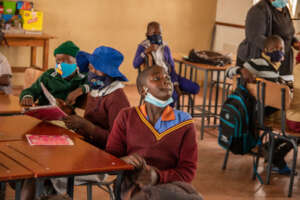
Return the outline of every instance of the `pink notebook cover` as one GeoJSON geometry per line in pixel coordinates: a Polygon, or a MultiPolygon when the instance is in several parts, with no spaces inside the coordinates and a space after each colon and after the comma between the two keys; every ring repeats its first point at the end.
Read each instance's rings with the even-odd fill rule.
{"type": "Polygon", "coordinates": [[[47,106],[43,106],[31,107],[25,110],[24,113],[24,114],[37,118],[41,120],[60,120],[64,117],[67,116],[58,106],[54,105],[49,105],[47,106]]]}
{"type": "Polygon", "coordinates": [[[73,141],[68,137],[70,136],[64,135],[33,135],[27,134],[26,137],[30,145],[74,145],[73,141]]]}

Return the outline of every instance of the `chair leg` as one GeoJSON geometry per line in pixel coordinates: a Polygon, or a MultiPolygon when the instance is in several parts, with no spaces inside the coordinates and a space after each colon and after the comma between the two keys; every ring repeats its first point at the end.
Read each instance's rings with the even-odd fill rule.
{"type": "Polygon", "coordinates": [[[229,158],[229,151],[230,153],[229,149],[227,149],[224,160],[223,164],[222,169],[225,170],[227,166],[228,156],[229,158]]]}
{"type": "Polygon", "coordinates": [[[5,200],[6,185],[6,183],[5,182],[1,182],[0,185],[0,200],[5,200]]]}
{"type": "Polygon", "coordinates": [[[257,175],[257,171],[259,164],[259,155],[256,155],[255,157],[253,171],[252,179],[255,180],[257,175]]]}
{"type": "Polygon", "coordinates": [[[269,136],[269,140],[270,146],[269,144],[268,160],[267,169],[266,184],[270,184],[270,179],[272,167],[272,163],[273,157],[275,139],[272,133],[270,133],[269,136]]]}
{"type": "Polygon", "coordinates": [[[110,196],[110,200],[115,200],[115,197],[113,189],[111,186],[112,185],[106,185],[108,192],[110,196]]]}
{"type": "Polygon", "coordinates": [[[93,185],[89,183],[87,185],[87,200],[92,200],[92,187],[93,185]]]}
{"type": "Polygon", "coordinates": [[[296,142],[295,143],[294,139],[292,139],[291,142],[293,146],[294,150],[293,159],[292,167],[290,177],[290,183],[289,188],[288,197],[291,197],[292,196],[293,188],[294,181],[295,171],[296,167],[297,159],[298,148],[296,142]]]}

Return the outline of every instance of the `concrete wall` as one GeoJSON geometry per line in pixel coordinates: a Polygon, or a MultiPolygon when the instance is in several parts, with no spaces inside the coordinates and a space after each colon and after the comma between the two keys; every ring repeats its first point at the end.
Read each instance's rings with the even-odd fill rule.
{"type": "MultiPolygon", "coordinates": [[[[133,59],[138,43],[145,38],[146,26],[147,23],[154,20],[161,23],[163,32],[163,37],[168,43],[171,48],[172,52],[188,52],[191,48],[204,49],[209,49],[213,26],[215,20],[217,0],[145,0],[50,0],[36,0],[34,2],[37,9],[44,12],[44,32],[55,36],[55,39],[51,40],[50,45],[49,67],[53,67],[55,63],[52,52],[62,42],[68,40],[72,40],[83,50],[91,52],[99,45],[106,45],[111,46],[119,50],[124,54],[125,58],[124,62],[121,67],[121,71],[125,73],[131,83],[135,83],[137,72],[133,69],[132,64],[133,59]]],[[[15,47],[5,48],[1,47],[0,51],[6,55],[12,65],[23,66],[29,65],[30,57],[29,48],[23,47],[15,47]]],[[[22,75],[14,75],[13,83],[18,84],[22,83],[23,79],[22,75]]],[[[39,59],[39,65],[41,65],[41,50],[38,55],[39,59]]]]}

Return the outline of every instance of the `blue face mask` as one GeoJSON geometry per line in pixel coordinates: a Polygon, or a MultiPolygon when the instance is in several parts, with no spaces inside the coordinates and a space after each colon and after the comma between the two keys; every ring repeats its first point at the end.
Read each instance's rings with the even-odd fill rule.
{"type": "Polygon", "coordinates": [[[276,8],[283,8],[287,6],[288,2],[287,0],[276,0],[272,2],[272,5],[276,8]]]}
{"type": "Polygon", "coordinates": [[[284,53],[282,51],[278,50],[271,52],[266,52],[266,55],[270,57],[271,61],[271,62],[276,63],[276,62],[280,62],[284,56],[284,53]]]}
{"type": "Polygon", "coordinates": [[[148,92],[146,95],[145,100],[145,101],[154,105],[158,107],[163,108],[172,103],[173,102],[173,98],[171,97],[167,100],[165,101],[158,99],[148,92]]]}
{"type": "Polygon", "coordinates": [[[55,71],[63,77],[61,78],[66,78],[74,73],[77,68],[77,66],[74,62],[74,64],[70,64],[62,62],[63,63],[60,63],[56,64],[55,71]]]}
{"type": "Polygon", "coordinates": [[[150,42],[152,44],[162,45],[162,36],[158,34],[153,34],[155,35],[147,36],[147,38],[150,42]]]}
{"type": "Polygon", "coordinates": [[[89,85],[91,88],[92,89],[96,89],[100,90],[107,86],[108,85],[112,82],[112,79],[110,77],[106,76],[99,76],[94,73],[90,72],[88,72],[88,81],[89,85]]]}

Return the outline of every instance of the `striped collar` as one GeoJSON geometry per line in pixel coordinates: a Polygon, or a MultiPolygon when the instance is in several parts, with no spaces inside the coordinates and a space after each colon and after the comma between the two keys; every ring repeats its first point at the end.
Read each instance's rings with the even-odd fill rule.
{"type": "MultiPolygon", "coordinates": [[[[169,121],[174,120],[176,119],[174,111],[172,107],[171,106],[167,106],[164,110],[161,117],[161,121],[169,121]]],[[[146,105],[144,104],[140,106],[140,109],[145,118],[147,118],[148,117],[146,109],[146,105]]]]}

